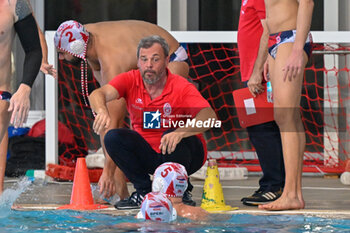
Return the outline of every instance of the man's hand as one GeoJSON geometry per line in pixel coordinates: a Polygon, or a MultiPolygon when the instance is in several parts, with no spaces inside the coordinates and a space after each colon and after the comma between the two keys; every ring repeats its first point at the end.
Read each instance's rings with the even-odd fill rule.
{"type": "Polygon", "coordinates": [[[163,155],[167,153],[170,154],[175,151],[177,144],[181,141],[183,137],[183,133],[181,132],[179,132],[173,131],[162,136],[160,143],[159,149],[163,155]]]}
{"type": "Polygon", "coordinates": [[[291,81],[301,74],[300,73],[303,69],[305,61],[304,52],[303,50],[292,50],[292,52],[288,58],[286,62],[286,64],[283,69],[282,69],[284,73],[283,77],[283,81],[286,81],[287,79],[290,81],[291,81]]]}
{"type": "Polygon", "coordinates": [[[30,95],[31,87],[25,84],[21,84],[18,89],[11,98],[10,100],[10,104],[8,110],[10,113],[12,110],[12,114],[11,118],[10,123],[14,125],[15,128],[21,127],[26,120],[27,118],[30,107],[30,95]]]}
{"type": "Polygon", "coordinates": [[[48,74],[51,75],[55,78],[57,77],[57,73],[56,69],[53,68],[53,65],[51,65],[47,63],[42,63],[40,68],[40,72],[41,70],[44,74],[48,74]]]}
{"type": "Polygon", "coordinates": [[[262,73],[252,73],[252,74],[247,84],[250,92],[255,97],[263,92],[264,92],[264,85],[263,87],[262,82],[263,76],[262,78],[262,73]]]}
{"type": "Polygon", "coordinates": [[[103,169],[103,171],[98,183],[100,192],[100,194],[103,194],[105,198],[108,198],[112,196],[116,193],[116,183],[114,179],[114,174],[112,170],[112,174],[108,174],[110,173],[105,169],[103,169]]]}
{"type": "Polygon", "coordinates": [[[99,135],[105,130],[109,127],[111,121],[110,118],[109,114],[107,109],[100,109],[97,113],[96,111],[96,116],[93,125],[93,129],[95,133],[99,135]]]}

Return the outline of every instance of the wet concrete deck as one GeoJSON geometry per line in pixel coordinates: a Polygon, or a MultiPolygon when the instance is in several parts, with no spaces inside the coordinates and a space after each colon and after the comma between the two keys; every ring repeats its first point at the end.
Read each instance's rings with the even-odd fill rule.
{"type": "MultiPolygon", "coordinates": [[[[343,185],[338,178],[325,178],[322,176],[312,177],[308,176],[303,178],[303,192],[306,205],[305,210],[291,211],[280,211],[284,213],[313,213],[336,214],[344,214],[350,216],[350,186],[343,185]]],[[[33,209],[53,209],[60,205],[69,204],[72,187],[72,182],[54,182],[45,184],[32,184],[26,191],[21,194],[14,204],[15,208],[20,210],[33,209]]],[[[258,187],[258,182],[259,176],[254,175],[245,180],[221,181],[224,197],[227,205],[238,207],[240,213],[245,212],[262,213],[265,211],[261,211],[256,207],[251,207],[243,205],[239,200],[243,197],[252,194],[258,187]]],[[[191,179],[194,186],[193,195],[193,199],[197,202],[197,206],[200,205],[203,189],[204,180],[199,180],[191,179]]],[[[102,212],[118,215],[135,214],[135,211],[119,211],[112,206],[102,212]]],[[[5,188],[13,186],[17,180],[6,179],[5,188]]],[[[134,191],[132,186],[129,182],[128,187],[130,192],[134,191]]]]}

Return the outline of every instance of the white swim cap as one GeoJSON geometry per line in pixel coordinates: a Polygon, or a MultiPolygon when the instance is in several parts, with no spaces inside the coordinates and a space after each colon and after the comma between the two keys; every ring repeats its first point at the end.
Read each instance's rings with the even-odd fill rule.
{"type": "Polygon", "coordinates": [[[69,53],[74,56],[78,57],[85,60],[86,58],[86,49],[89,37],[89,33],[86,30],[83,25],[78,22],[73,20],[69,20],[62,23],[58,28],[55,34],[54,43],[57,48],[69,53]]]}
{"type": "Polygon", "coordinates": [[[168,199],[166,195],[162,193],[151,192],[146,195],[145,196],[141,205],[141,208],[138,214],[137,213],[137,218],[142,219],[157,221],[164,222],[170,222],[176,220],[177,216],[177,213],[175,209],[172,205],[170,200],[168,199]]]}
{"type": "Polygon", "coordinates": [[[154,192],[160,192],[165,194],[170,197],[182,197],[188,185],[188,177],[187,172],[184,166],[180,164],[172,162],[167,162],[159,166],[156,170],[153,177],[152,190],[154,192]]]}

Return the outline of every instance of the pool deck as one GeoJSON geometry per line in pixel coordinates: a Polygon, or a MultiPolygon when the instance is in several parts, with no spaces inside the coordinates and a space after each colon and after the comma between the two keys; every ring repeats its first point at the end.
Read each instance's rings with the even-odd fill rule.
{"type": "MultiPolygon", "coordinates": [[[[295,214],[306,213],[320,215],[345,215],[350,218],[350,186],[343,185],[337,176],[303,176],[303,192],[306,205],[305,209],[293,211],[264,211],[260,210],[256,207],[246,206],[241,203],[240,199],[253,193],[257,189],[259,175],[249,175],[248,179],[244,180],[221,181],[222,188],[226,204],[240,209],[232,212],[236,213],[275,214],[279,213],[286,214],[297,213],[295,214]]],[[[51,182],[44,185],[40,184],[32,184],[15,202],[13,208],[19,210],[35,210],[52,209],[65,204],[69,204],[72,188],[72,182],[51,182]]],[[[201,203],[201,199],[203,190],[204,180],[190,179],[194,186],[193,195],[193,199],[197,202],[197,206],[201,203]]],[[[127,215],[134,214],[138,211],[123,211],[117,210],[112,206],[111,207],[100,211],[104,213],[119,215],[127,215]]],[[[16,180],[8,178],[5,182],[5,188],[12,186],[16,180]]],[[[129,182],[128,187],[130,192],[134,191],[132,186],[129,182]]]]}

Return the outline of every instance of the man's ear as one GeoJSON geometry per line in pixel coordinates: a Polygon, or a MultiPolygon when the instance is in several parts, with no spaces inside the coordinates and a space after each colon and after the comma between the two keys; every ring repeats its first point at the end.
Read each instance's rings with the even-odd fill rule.
{"type": "Polygon", "coordinates": [[[170,62],[170,56],[167,56],[166,61],[166,65],[167,67],[170,62]]]}

